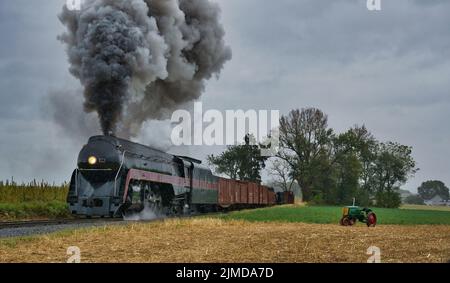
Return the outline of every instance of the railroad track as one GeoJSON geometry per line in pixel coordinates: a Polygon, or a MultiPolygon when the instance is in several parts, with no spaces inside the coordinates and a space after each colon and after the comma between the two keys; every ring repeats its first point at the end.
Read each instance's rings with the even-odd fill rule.
{"type": "Polygon", "coordinates": [[[48,226],[59,225],[76,224],[104,223],[119,222],[124,220],[119,218],[118,219],[114,218],[93,218],[91,219],[67,219],[45,220],[41,220],[19,221],[14,221],[0,222],[0,229],[21,228],[31,227],[48,226]]]}
{"type": "Polygon", "coordinates": [[[72,224],[111,223],[117,222],[138,223],[147,223],[159,221],[163,221],[169,219],[198,217],[201,216],[213,216],[221,213],[196,213],[196,214],[165,217],[157,218],[149,220],[125,220],[121,218],[84,218],[66,219],[44,220],[15,221],[0,222],[0,230],[5,229],[18,228],[37,227],[42,226],[65,225],[72,224]]]}

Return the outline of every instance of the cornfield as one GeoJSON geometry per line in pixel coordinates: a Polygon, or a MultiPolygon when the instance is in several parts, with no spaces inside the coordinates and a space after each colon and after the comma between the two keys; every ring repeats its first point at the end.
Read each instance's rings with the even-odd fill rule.
{"type": "Polygon", "coordinates": [[[24,183],[18,184],[13,181],[7,181],[6,182],[0,181],[0,203],[4,203],[13,204],[29,202],[49,202],[56,201],[65,202],[68,191],[68,184],[65,183],[60,185],[50,184],[44,181],[38,182],[35,180],[29,183],[24,183]]]}

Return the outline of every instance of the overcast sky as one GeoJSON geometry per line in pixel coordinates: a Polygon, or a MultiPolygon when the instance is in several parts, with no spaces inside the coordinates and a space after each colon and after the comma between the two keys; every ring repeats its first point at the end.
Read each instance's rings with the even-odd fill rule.
{"type": "MultiPolygon", "coordinates": [[[[380,141],[395,141],[414,147],[413,154],[421,171],[404,187],[414,191],[421,182],[430,179],[439,179],[450,185],[450,29],[450,0],[382,0],[382,12],[368,12],[365,0],[221,0],[222,18],[227,35],[226,40],[233,50],[233,60],[227,63],[219,80],[211,80],[202,99],[205,109],[275,109],[284,114],[293,108],[318,107],[328,114],[330,126],[341,132],[356,124],[365,124],[380,141]]],[[[0,7],[0,179],[14,178],[26,181],[34,178],[60,182],[68,179],[75,166],[78,152],[89,136],[68,136],[55,122],[48,101],[49,93],[78,93],[80,85],[69,73],[64,46],[55,38],[64,30],[57,17],[65,0],[0,0],[0,7]]],[[[217,148],[190,148],[190,153],[200,159],[217,148]]],[[[68,114],[81,112],[81,98],[68,110],[68,114]]]]}

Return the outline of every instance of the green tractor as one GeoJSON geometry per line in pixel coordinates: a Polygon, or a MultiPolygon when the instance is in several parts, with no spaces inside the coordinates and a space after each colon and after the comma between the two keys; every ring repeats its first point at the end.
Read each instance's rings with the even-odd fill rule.
{"type": "Polygon", "coordinates": [[[343,226],[353,226],[358,220],[361,222],[366,223],[368,227],[375,227],[377,222],[377,218],[376,215],[371,209],[367,208],[361,208],[357,206],[353,205],[354,206],[348,206],[343,208],[343,215],[339,223],[343,226]]]}

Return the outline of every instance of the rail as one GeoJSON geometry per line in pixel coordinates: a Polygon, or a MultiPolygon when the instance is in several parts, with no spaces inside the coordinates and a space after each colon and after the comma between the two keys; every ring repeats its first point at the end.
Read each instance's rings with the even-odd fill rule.
{"type": "Polygon", "coordinates": [[[58,225],[81,224],[94,224],[98,223],[103,224],[118,222],[131,223],[148,223],[167,220],[172,219],[179,219],[197,217],[201,217],[218,215],[225,214],[222,212],[213,212],[211,213],[196,213],[185,215],[179,215],[162,217],[149,220],[126,220],[122,218],[84,218],[66,219],[44,220],[15,221],[10,221],[0,222],[0,230],[5,229],[26,228],[30,227],[51,226],[58,225]]]}
{"type": "Polygon", "coordinates": [[[42,226],[65,225],[71,224],[98,223],[104,223],[124,221],[120,218],[94,218],[90,219],[86,218],[87,219],[67,219],[45,220],[40,220],[18,221],[12,221],[0,222],[0,230],[4,229],[17,228],[37,227],[42,226]]]}

